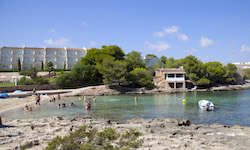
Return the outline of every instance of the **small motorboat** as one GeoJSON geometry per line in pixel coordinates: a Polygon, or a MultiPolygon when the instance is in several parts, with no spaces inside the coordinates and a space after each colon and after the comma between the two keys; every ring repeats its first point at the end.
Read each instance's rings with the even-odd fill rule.
{"type": "Polygon", "coordinates": [[[199,107],[203,110],[210,111],[210,110],[214,110],[214,104],[212,102],[205,100],[200,100],[198,103],[199,107]]]}

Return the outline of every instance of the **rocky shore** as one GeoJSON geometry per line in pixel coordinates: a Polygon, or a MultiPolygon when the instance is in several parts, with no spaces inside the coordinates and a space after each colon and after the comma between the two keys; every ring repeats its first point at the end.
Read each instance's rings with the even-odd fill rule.
{"type": "Polygon", "coordinates": [[[214,91],[224,91],[239,90],[250,89],[250,83],[245,83],[247,84],[239,85],[224,85],[213,87],[212,87],[209,89],[198,89],[194,90],[186,89],[161,89],[153,88],[155,89],[137,88],[133,88],[123,87],[119,86],[111,88],[106,85],[95,86],[91,86],[83,88],[75,89],[70,92],[63,94],[62,95],[62,96],[69,97],[75,96],[90,95],[109,95],[128,94],[149,94],[164,93],[168,93],[187,92],[195,92],[214,91]]]}
{"type": "Polygon", "coordinates": [[[131,120],[128,120],[126,124],[120,124],[103,118],[81,117],[49,117],[51,118],[33,119],[22,119],[8,120],[3,117],[3,124],[8,124],[15,127],[8,127],[0,128],[0,149],[20,149],[21,146],[30,147],[27,149],[35,149],[37,150],[44,149],[51,140],[57,136],[64,136],[74,131],[83,125],[87,125],[90,128],[95,128],[100,131],[110,127],[114,129],[118,132],[123,132],[131,129],[135,129],[143,134],[140,138],[144,140],[143,146],[137,149],[149,150],[186,149],[217,149],[249,149],[250,145],[250,127],[235,126],[229,127],[217,124],[206,126],[208,125],[197,125],[191,124],[189,120],[185,119],[183,120],[163,118],[149,119],[135,118],[131,120]]]}

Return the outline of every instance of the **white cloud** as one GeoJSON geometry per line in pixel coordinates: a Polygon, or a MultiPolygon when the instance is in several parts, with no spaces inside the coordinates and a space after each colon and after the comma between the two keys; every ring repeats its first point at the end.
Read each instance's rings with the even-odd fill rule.
{"type": "Polygon", "coordinates": [[[83,27],[84,26],[87,26],[87,23],[86,22],[82,22],[83,27]]]}
{"type": "Polygon", "coordinates": [[[153,33],[153,36],[156,37],[160,38],[164,37],[168,34],[173,34],[179,38],[180,40],[184,41],[188,41],[190,40],[187,35],[179,33],[178,30],[179,30],[177,26],[170,26],[172,27],[163,28],[163,31],[161,31],[153,33]]]}
{"type": "Polygon", "coordinates": [[[186,53],[193,53],[197,52],[197,50],[193,48],[190,49],[192,50],[187,50],[186,53]]]}
{"type": "Polygon", "coordinates": [[[178,38],[183,41],[189,41],[188,35],[187,37],[185,34],[178,34],[178,38]]]}
{"type": "Polygon", "coordinates": [[[171,45],[163,41],[159,41],[155,44],[154,44],[150,42],[147,41],[143,43],[147,46],[147,48],[158,51],[159,52],[166,50],[172,47],[171,46],[171,45]]]}
{"type": "Polygon", "coordinates": [[[61,37],[57,40],[53,40],[52,38],[47,39],[49,40],[44,40],[44,43],[48,45],[55,46],[65,47],[65,46],[69,45],[69,40],[65,38],[61,37]]]}
{"type": "Polygon", "coordinates": [[[213,40],[209,39],[205,37],[201,37],[200,42],[200,46],[205,47],[212,45],[214,43],[213,40]]]}
{"type": "Polygon", "coordinates": [[[56,32],[55,29],[50,29],[49,32],[54,33],[56,32]]]}
{"type": "Polygon", "coordinates": [[[157,32],[153,33],[153,36],[156,37],[161,38],[165,36],[166,35],[165,32],[157,32]]]}
{"type": "Polygon", "coordinates": [[[247,45],[242,45],[241,48],[240,52],[250,52],[250,47],[245,46],[247,45]]]}
{"type": "Polygon", "coordinates": [[[89,46],[92,47],[96,46],[98,44],[94,41],[90,41],[89,46]]]}
{"type": "Polygon", "coordinates": [[[172,27],[164,28],[165,33],[170,34],[178,32],[178,27],[176,26],[170,26],[172,27]]]}

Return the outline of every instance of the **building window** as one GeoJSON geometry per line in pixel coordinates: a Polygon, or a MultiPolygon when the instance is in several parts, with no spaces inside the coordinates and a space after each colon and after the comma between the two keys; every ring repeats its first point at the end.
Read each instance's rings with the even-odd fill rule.
{"type": "Polygon", "coordinates": [[[31,58],[25,58],[25,60],[24,58],[25,62],[32,62],[34,60],[31,58]]]}
{"type": "Polygon", "coordinates": [[[64,52],[57,52],[57,55],[64,55],[64,52]]]}
{"type": "Polygon", "coordinates": [[[65,67],[62,65],[57,65],[57,69],[63,69],[65,67]]]}
{"type": "Polygon", "coordinates": [[[68,61],[75,61],[75,58],[68,58],[68,61]]]}
{"type": "Polygon", "coordinates": [[[73,51],[69,51],[68,50],[67,55],[75,55],[75,52],[73,51]]]}
{"type": "Polygon", "coordinates": [[[55,55],[55,51],[46,51],[46,54],[49,55],[55,55]]]}
{"type": "Polygon", "coordinates": [[[6,55],[11,55],[11,51],[3,51],[3,54],[6,55]]]}
{"type": "Polygon", "coordinates": [[[47,58],[47,61],[52,61],[53,63],[54,59],[55,58],[47,58]]]}
{"type": "Polygon", "coordinates": [[[33,53],[33,51],[24,51],[24,54],[27,54],[32,55],[33,53]]]}
{"type": "Polygon", "coordinates": [[[176,74],[176,77],[179,78],[183,78],[183,74],[176,74]]]}
{"type": "Polygon", "coordinates": [[[43,51],[36,51],[35,54],[38,55],[43,55],[43,51]]]}
{"type": "Polygon", "coordinates": [[[66,60],[63,58],[57,58],[57,62],[64,62],[66,60]]]}
{"type": "Polygon", "coordinates": [[[23,53],[20,51],[14,51],[14,55],[21,55],[23,53]]]}
{"type": "Polygon", "coordinates": [[[31,66],[28,65],[24,65],[24,69],[27,69],[31,66]]]}
{"type": "Polygon", "coordinates": [[[2,58],[2,61],[6,62],[10,62],[11,60],[11,58],[2,58]]]}
{"type": "Polygon", "coordinates": [[[168,74],[168,78],[174,78],[175,77],[174,74],[168,74]]]}
{"type": "Polygon", "coordinates": [[[35,58],[36,63],[37,62],[39,62],[43,61],[43,58],[35,58]]]}
{"type": "Polygon", "coordinates": [[[86,54],[83,52],[79,52],[76,54],[83,56],[86,54]]]}
{"type": "Polygon", "coordinates": [[[10,65],[2,65],[2,68],[5,69],[10,69],[10,65]]]}
{"type": "MultiPolygon", "coordinates": [[[[13,58],[13,62],[17,62],[18,60],[18,58],[13,58]]],[[[21,61],[21,60],[20,59],[20,61],[21,61]]]]}

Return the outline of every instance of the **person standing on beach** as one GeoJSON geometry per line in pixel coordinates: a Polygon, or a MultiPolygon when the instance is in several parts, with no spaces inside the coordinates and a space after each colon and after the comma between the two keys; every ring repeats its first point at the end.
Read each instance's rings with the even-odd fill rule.
{"type": "Polygon", "coordinates": [[[60,94],[58,94],[58,100],[60,100],[60,94]]]}

